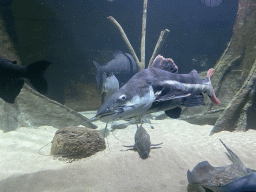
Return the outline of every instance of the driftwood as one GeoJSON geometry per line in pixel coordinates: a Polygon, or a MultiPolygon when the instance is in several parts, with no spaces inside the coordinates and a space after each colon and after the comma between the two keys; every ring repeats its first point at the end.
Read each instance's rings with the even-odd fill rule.
{"type": "Polygon", "coordinates": [[[256,62],[255,62],[248,77],[244,83],[242,87],[238,92],[218,119],[214,127],[211,132],[211,134],[224,130],[232,130],[235,126],[237,131],[246,131],[247,127],[247,112],[252,105],[252,101],[254,94],[256,78],[256,62]]]}
{"type": "MultiPolygon", "coordinates": [[[[255,71],[255,65],[256,56],[255,52],[256,38],[255,30],[256,26],[255,19],[256,21],[256,4],[255,0],[240,0],[236,20],[233,29],[233,35],[225,50],[217,63],[214,67],[216,72],[215,73],[211,80],[217,96],[221,102],[221,106],[216,106],[211,103],[209,99],[206,100],[207,107],[203,106],[191,109],[187,107],[182,114],[181,118],[191,123],[200,124],[211,124],[214,125],[210,135],[223,130],[232,131],[236,130],[239,131],[245,131],[249,128],[247,123],[248,119],[248,113],[252,107],[252,102],[254,97],[256,76],[255,71]]],[[[251,118],[255,118],[255,114],[251,113],[251,118]]],[[[201,76],[205,77],[206,73],[202,73],[201,76]]]]}
{"type": "Polygon", "coordinates": [[[13,104],[8,103],[0,99],[0,130],[3,130],[5,132],[12,131],[20,127],[37,127],[46,125],[53,126],[57,128],[61,128],[71,126],[75,127],[83,123],[86,127],[94,129],[98,127],[92,123],[85,117],[79,113],[61,104],[42,95],[36,91],[26,84],[25,84],[22,89],[20,93],[13,104]]]}
{"type": "MultiPolygon", "coordinates": [[[[111,16],[108,17],[109,20],[118,28],[121,35],[130,52],[135,59],[136,62],[140,70],[140,71],[144,69],[145,69],[145,44],[146,30],[146,26],[147,8],[147,4],[148,0],[144,0],[143,12],[142,27],[141,49],[141,60],[140,62],[132,46],[120,24],[111,16]]],[[[153,53],[150,60],[148,67],[151,65],[154,59],[159,53],[164,42],[170,31],[168,29],[164,29],[166,30],[161,31],[158,41],[156,45],[153,53]]]]}
{"type": "Polygon", "coordinates": [[[216,92],[222,103],[226,108],[217,120],[211,132],[211,134],[224,130],[232,131],[234,130],[241,131],[245,131],[248,129],[247,124],[247,114],[249,109],[251,108],[255,90],[256,74],[256,63],[255,46],[256,42],[255,29],[256,25],[255,21],[256,17],[256,2],[253,0],[240,0],[235,24],[233,30],[233,35],[227,48],[216,65],[215,67],[216,71],[213,80],[216,86],[216,92]]]}

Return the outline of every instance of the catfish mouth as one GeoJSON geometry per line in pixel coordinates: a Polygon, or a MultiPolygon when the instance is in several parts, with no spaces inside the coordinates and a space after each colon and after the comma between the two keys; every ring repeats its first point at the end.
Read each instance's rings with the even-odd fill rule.
{"type": "Polygon", "coordinates": [[[124,111],[123,107],[118,107],[118,108],[114,110],[110,110],[108,109],[102,112],[96,114],[96,117],[101,118],[99,119],[111,116],[114,116],[123,112],[124,112],[124,111]]]}
{"type": "Polygon", "coordinates": [[[98,116],[96,117],[102,118],[113,115],[118,114],[115,112],[106,112],[108,113],[103,113],[95,115],[98,116]]]}

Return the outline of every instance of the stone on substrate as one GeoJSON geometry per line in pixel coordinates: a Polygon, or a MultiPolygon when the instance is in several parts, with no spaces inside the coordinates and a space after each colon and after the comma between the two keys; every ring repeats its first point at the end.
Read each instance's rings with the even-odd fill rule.
{"type": "Polygon", "coordinates": [[[99,132],[99,131],[84,127],[68,127],[61,129],[57,130],[53,139],[52,144],[51,151],[51,155],[57,155],[69,158],[83,158],[88,157],[96,153],[97,152],[104,150],[106,148],[105,141],[103,137],[99,132]]]}

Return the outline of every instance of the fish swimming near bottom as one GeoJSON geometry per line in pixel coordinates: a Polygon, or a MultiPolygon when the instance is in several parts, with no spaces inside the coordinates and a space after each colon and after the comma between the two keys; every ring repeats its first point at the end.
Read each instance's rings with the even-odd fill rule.
{"type": "Polygon", "coordinates": [[[150,149],[155,148],[162,148],[160,147],[150,147],[153,146],[157,146],[162,144],[163,143],[155,144],[151,144],[150,137],[147,131],[142,126],[138,127],[137,126],[137,130],[135,134],[135,144],[130,146],[125,146],[124,144],[124,147],[133,147],[129,149],[126,150],[137,150],[139,154],[139,156],[143,159],[145,159],[149,157],[150,149]]]}
{"type": "Polygon", "coordinates": [[[28,79],[29,81],[35,89],[39,92],[43,94],[47,92],[48,86],[46,80],[43,76],[44,73],[47,68],[50,64],[50,62],[44,60],[35,62],[26,67],[22,66],[18,66],[16,61],[11,61],[4,58],[0,57],[0,98],[1,98],[6,102],[10,103],[14,103],[16,97],[17,97],[21,90],[24,84],[24,79],[28,79]]]}
{"type": "Polygon", "coordinates": [[[159,55],[155,59],[153,62],[152,67],[145,69],[136,74],[122,87],[111,96],[99,109],[95,117],[103,122],[110,122],[120,120],[126,120],[136,116],[141,116],[145,114],[161,111],[168,111],[167,115],[172,113],[168,110],[174,109],[179,112],[181,111],[174,108],[181,106],[192,107],[199,106],[204,104],[204,98],[202,93],[206,93],[214,104],[219,105],[220,102],[215,95],[214,90],[211,84],[210,77],[214,74],[215,70],[213,69],[209,69],[205,80],[201,79],[195,69],[188,74],[177,74],[177,67],[171,59],[167,59],[159,55]]]}
{"type": "Polygon", "coordinates": [[[204,161],[197,164],[192,171],[188,170],[187,173],[187,177],[189,184],[188,188],[188,192],[198,190],[202,191],[205,189],[209,189],[215,192],[235,192],[252,191],[256,191],[256,170],[251,169],[244,166],[242,162],[235,153],[234,153],[220,140],[228,152],[226,153],[227,157],[231,160],[233,164],[225,167],[214,167],[210,165],[208,161],[204,161]]]}

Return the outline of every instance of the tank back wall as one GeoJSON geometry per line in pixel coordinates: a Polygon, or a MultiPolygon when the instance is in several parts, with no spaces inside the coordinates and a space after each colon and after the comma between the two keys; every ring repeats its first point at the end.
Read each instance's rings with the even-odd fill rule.
{"type": "MultiPolygon", "coordinates": [[[[7,30],[23,65],[27,65],[35,61],[45,59],[53,63],[45,73],[49,86],[49,90],[46,96],[79,111],[97,109],[101,104],[100,91],[95,80],[96,70],[93,61],[104,64],[113,58],[112,54],[115,50],[128,51],[117,29],[107,20],[107,16],[113,16],[121,24],[137,54],[140,58],[140,46],[142,13],[143,1],[137,1],[133,2],[124,0],[109,1],[105,0],[66,1],[58,0],[53,1],[43,0],[13,0],[4,18],[7,30]]],[[[148,62],[153,51],[161,30],[167,28],[171,31],[160,53],[166,57],[171,57],[179,67],[179,73],[186,73],[194,68],[200,71],[214,65],[232,35],[232,28],[237,9],[237,1],[229,0],[224,1],[220,6],[213,8],[207,7],[199,0],[181,2],[180,0],[164,1],[150,0],[148,4],[148,12],[146,46],[146,63],[148,62]]]]}

